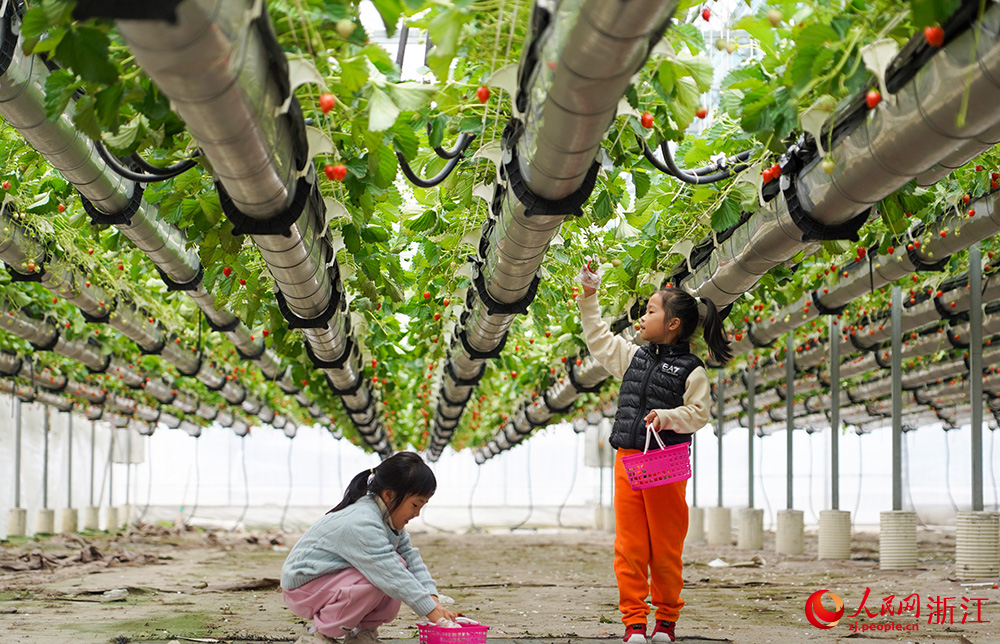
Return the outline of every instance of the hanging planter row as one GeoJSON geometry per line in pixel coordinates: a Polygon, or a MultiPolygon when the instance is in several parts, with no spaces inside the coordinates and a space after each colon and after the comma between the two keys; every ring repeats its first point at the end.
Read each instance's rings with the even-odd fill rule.
{"type": "MultiPolygon", "coordinates": [[[[643,66],[652,47],[660,40],[678,3],[669,2],[611,0],[581,4],[578,11],[555,11],[540,2],[533,7],[531,39],[524,45],[513,102],[514,116],[505,127],[502,139],[502,158],[494,188],[489,216],[483,227],[473,268],[474,287],[470,289],[452,342],[438,397],[429,449],[430,460],[436,460],[451,440],[465,408],[485,370],[485,362],[500,355],[515,316],[526,313],[535,296],[547,250],[565,218],[578,214],[593,190],[600,165],[596,157],[633,75],[643,66]]],[[[518,425],[498,437],[503,444],[521,441],[535,423],[545,424],[553,415],[567,410],[577,395],[571,394],[547,399],[526,406],[537,407],[530,416],[526,408],[516,414],[518,425]]]]}

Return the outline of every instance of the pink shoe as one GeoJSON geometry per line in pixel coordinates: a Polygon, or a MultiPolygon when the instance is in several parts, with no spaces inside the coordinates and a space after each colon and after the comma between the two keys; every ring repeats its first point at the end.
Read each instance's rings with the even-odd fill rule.
{"type": "Polygon", "coordinates": [[[622,641],[626,644],[647,644],[646,631],[646,625],[643,623],[637,623],[626,626],[625,633],[622,641]]]}

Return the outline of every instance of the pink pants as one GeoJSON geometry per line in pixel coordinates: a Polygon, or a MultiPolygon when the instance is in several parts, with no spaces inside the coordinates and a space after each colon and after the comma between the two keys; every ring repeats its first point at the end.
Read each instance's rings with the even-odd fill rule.
{"type": "Polygon", "coordinates": [[[311,619],[316,630],[327,637],[341,637],[354,628],[374,629],[393,620],[400,610],[401,601],[392,598],[373,585],[357,569],[349,568],[339,572],[323,576],[292,590],[283,590],[283,598],[292,613],[305,619],[311,619]]]}

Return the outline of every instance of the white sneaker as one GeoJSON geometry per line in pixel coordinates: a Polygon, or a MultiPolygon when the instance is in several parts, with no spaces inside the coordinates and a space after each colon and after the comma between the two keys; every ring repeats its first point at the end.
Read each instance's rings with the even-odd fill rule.
{"type": "Polygon", "coordinates": [[[353,630],[345,636],[343,644],[383,644],[385,643],[378,639],[377,629],[362,629],[358,628],[353,630]]]}

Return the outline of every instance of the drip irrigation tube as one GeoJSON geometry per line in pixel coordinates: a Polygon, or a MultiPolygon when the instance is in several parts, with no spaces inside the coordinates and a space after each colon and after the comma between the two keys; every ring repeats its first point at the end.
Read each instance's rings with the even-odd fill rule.
{"type": "Polygon", "coordinates": [[[246,461],[245,435],[240,437],[241,453],[241,457],[245,495],[245,502],[240,514],[236,520],[232,529],[235,530],[241,525],[246,515],[249,505],[249,485],[246,461]]]}

